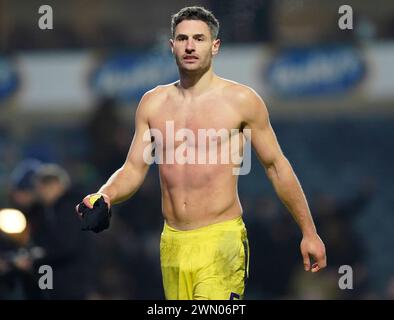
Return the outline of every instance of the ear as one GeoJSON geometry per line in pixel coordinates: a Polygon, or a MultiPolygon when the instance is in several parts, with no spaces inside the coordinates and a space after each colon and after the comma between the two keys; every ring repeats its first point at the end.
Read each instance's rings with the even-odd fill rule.
{"type": "Polygon", "coordinates": [[[219,48],[221,43],[220,39],[215,39],[212,44],[212,55],[217,55],[219,51],[219,48]]]}
{"type": "Polygon", "coordinates": [[[173,39],[169,39],[169,44],[171,49],[171,53],[174,54],[174,40],[173,39]]]}

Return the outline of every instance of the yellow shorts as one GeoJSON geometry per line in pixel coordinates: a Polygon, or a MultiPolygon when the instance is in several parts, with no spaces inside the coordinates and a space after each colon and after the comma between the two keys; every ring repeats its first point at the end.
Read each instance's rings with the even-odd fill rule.
{"type": "Polygon", "coordinates": [[[249,249],[246,229],[241,216],[237,218],[188,231],[182,231],[172,228],[165,223],[161,237],[160,250],[161,267],[166,300],[224,300],[243,299],[244,291],[249,270],[249,249]]]}

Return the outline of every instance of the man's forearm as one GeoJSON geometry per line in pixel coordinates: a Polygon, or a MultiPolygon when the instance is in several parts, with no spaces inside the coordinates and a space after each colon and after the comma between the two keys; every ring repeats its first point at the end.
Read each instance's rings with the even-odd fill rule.
{"type": "Polygon", "coordinates": [[[139,188],[143,182],[147,172],[148,168],[142,170],[138,170],[132,166],[125,164],[112,175],[104,185],[100,188],[98,192],[106,194],[110,199],[111,204],[116,204],[124,201],[131,197],[139,188]]]}
{"type": "Polygon", "coordinates": [[[277,194],[280,199],[290,212],[302,231],[303,235],[307,235],[316,233],[316,229],[311,215],[307,201],[301,186],[288,160],[284,156],[281,159],[275,162],[270,166],[266,168],[267,174],[272,183],[277,194]]]}

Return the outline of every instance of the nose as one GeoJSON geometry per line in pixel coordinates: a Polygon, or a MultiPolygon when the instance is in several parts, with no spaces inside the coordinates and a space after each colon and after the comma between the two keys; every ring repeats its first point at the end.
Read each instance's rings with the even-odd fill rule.
{"type": "Polygon", "coordinates": [[[187,44],[186,42],[186,47],[185,49],[186,53],[190,54],[191,53],[195,51],[195,48],[193,39],[188,39],[187,44]]]}

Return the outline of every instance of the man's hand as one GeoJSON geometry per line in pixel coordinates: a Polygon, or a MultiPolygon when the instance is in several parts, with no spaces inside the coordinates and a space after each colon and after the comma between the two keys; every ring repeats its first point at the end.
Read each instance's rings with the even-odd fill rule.
{"type": "Polygon", "coordinates": [[[304,236],[302,240],[300,245],[301,253],[303,258],[304,266],[305,271],[317,272],[322,269],[326,267],[326,253],[325,246],[323,242],[317,233],[309,236],[304,236]],[[316,262],[314,262],[311,269],[310,255],[312,256],[316,262]]]}
{"type": "Polygon", "coordinates": [[[83,231],[90,230],[96,233],[100,232],[110,227],[111,210],[110,207],[110,198],[106,194],[100,193],[92,194],[85,197],[81,203],[77,205],[76,210],[82,222],[82,226],[81,227],[83,231]]]}
{"type": "MultiPolygon", "coordinates": [[[[111,205],[110,203],[110,199],[107,194],[101,193],[93,193],[95,194],[90,194],[84,197],[83,201],[82,201],[89,209],[93,209],[94,203],[101,195],[110,210],[111,205]]],[[[79,209],[80,204],[78,204],[75,209],[79,217],[82,217],[82,214],[79,209]]]]}

